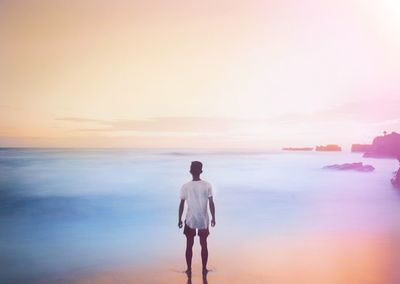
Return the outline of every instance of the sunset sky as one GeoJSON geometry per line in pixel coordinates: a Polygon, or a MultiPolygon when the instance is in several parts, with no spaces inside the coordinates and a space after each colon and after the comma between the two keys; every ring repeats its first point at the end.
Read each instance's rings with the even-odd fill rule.
{"type": "Polygon", "coordinates": [[[318,0],[230,1],[106,1],[98,0],[60,1],[54,0],[0,1],[0,146],[57,147],[118,147],[233,148],[274,149],[286,146],[313,146],[321,144],[337,143],[349,148],[351,143],[368,143],[383,131],[400,131],[400,2],[395,0],[352,0],[322,1],[318,0]]]}

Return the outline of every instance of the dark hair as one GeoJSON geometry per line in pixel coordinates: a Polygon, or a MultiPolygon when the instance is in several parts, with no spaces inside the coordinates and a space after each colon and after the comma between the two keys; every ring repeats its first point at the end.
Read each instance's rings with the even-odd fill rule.
{"type": "Polygon", "coordinates": [[[191,164],[190,169],[191,173],[192,171],[197,172],[201,172],[202,170],[202,168],[203,164],[199,161],[192,161],[191,164]]]}

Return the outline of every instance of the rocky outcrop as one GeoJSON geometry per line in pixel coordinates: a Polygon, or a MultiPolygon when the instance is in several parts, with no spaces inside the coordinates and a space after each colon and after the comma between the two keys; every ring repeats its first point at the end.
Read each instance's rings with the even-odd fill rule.
{"type": "Polygon", "coordinates": [[[364,157],[383,157],[396,158],[400,157],[400,134],[395,132],[390,133],[392,134],[382,135],[384,136],[379,136],[374,139],[370,149],[369,149],[365,152],[364,157]]]}
{"type": "Polygon", "coordinates": [[[365,165],[361,162],[357,163],[352,163],[338,164],[330,165],[323,167],[323,169],[342,170],[353,170],[363,172],[370,172],[374,170],[375,168],[371,165],[365,165]]]}
{"type": "Polygon", "coordinates": [[[352,152],[362,152],[364,153],[370,150],[371,150],[372,146],[371,144],[352,144],[351,151],[352,152]]]}
{"type": "Polygon", "coordinates": [[[391,181],[392,184],[395,188],[400,189],[400,179],[392,178],[391,181]]]}
{"type": "Polygon", "coordinates": [[[392,184],[395,188],[400,189],[400,168],[395,172],[394,171],[393,179],[392,177],[391,181],[392,184]]]}
{"type": "Polygon", "coordinates": [[[316,146],[316,151],[340,151],[342,150],[340,146],[338,145],[332,144],[328,144],[330,145],[322,146],[316,146]]]}
{"type": "Polygon", "coordinates": [[[289,151],[312,151],[313,149],[313,147],[284,147],[286,148],[282,148],[282,150],[289,151]]]}

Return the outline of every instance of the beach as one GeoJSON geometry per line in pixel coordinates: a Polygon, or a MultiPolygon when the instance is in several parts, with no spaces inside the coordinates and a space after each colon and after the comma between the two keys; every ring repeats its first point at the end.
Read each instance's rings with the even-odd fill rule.
{"type": "Polygon", "coordinates": [[[0,150],[0,219],[1,283],[191,283],[186,276],[184,259],[185,237],[177,226],[180,185],[190,180],[189,165],[192,160],[201,160],[204,166],[202,178],[213,184],[217,224],[208,238],[210,271],[205,279],[201,276],[200,247],[196,238],[194,250],[192,283],[257,283],[344,284],[363,283],[395,284],[400,282],[400,274],[397,269],[400,262],[400,194],[390,185],[390,179],[397,166],[396,160],[364,158],[359,153],[271,152],[113,149],[9,149],[0,150]],[[335,171],[322,169],[325,165],[361,162],[375,166],[374,172],[335,171]]]}

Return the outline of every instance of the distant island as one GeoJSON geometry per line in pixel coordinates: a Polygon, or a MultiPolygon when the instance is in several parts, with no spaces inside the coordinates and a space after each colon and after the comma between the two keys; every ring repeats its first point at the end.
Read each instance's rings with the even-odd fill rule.
{"type": "Polygon", "coordinates": [[[284,147],[286,148],[282,148],[282,150],[289,151],[312,151],[313,149],[313,147],[284,147]]]}
{"type": "Polygon", "coordinates": [[[383,136],[378,136],[374,138],[372,144],[353,144],[351,148],[352,152],[363,152],[365,157],[375,157],[392,158],[396,158],[400,157],[400,134],[395,132],[388,134],[384,132],[383,136]]]}
{"type": "Polygon", "coordinates": [[[370,150],[372,146],[371,144],[352,144],[351,148],[351,152],[360,152],[364,153],[370,150]]]}
{"type": "MultiPolygon", "coordinates": [[[[320,145],[315,147],[315,151],[342,151],[342,149],[339,145],[333,144],[329,144],[325,146],[320,145]]],[[[285,147],[281,149],[285,151],[313,151],[314,149],[314,147],[285,147]]]]}
{"type": "Polygon", "coordinates": [[[339,145],[333,144],[328,144],[330,145],[322,146],[316,146],[316,151],[341,151],[342,149],[339,145]]]}

